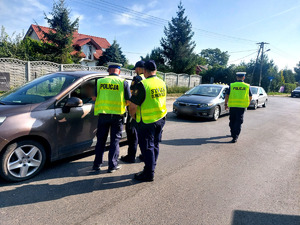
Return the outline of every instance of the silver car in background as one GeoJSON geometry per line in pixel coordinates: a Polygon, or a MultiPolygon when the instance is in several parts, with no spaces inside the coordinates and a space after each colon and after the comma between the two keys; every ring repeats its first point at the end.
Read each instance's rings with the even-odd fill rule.
{"type": "Polygon", "coordinates": [[[250,89],[252,93],[252,99],[250,103],[249,108],[257,109],[258,106],[266,107],[268,100],[268,96],[264,89],[262,87],[254,86],[250,86],[250,89]]]}

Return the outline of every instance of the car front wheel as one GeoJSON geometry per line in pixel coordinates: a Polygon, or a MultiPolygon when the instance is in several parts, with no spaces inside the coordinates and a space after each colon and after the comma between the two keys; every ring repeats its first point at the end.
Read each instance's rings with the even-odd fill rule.
{"type": "Polygon", "coordinates": [[[256,110],[258,106],[258,101],[256,101],[253,109],[256,110]]]}
{"type": "Polygon", "coordinates": [[[267,106],[267,99],[262,106],[265,107],[267,106]]]}
{"type": "Polygon", "coordinates": [[[220,115],[220,107],[218,106],[216,106],[214,110],[212,119],[215,121],[217,121],[220,115]]]}
{"type": "Polygon", "coordinates": [[[45,163],[46,159],[46,155],[44,147],[36,141],[31,141],[18,141],[14,143],[9,145],[1,155],[0,162],[1,162],[0,169],[0,175],[6,180],[12,182],[16,182],[25,180],[29,179],[39,173],[43,167],[45,163]]]}

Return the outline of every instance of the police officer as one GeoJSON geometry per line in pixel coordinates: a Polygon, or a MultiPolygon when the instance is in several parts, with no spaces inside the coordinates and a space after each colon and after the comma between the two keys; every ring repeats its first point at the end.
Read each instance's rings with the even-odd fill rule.
{"type": "MultiPolygon", "coordinates": [[[[121,156],[120,160],[127,163],[135,163],[135,159],[137,150],[138,143],[137,124],[137,122],[129,115],[128,115],[126,123],[126,129],[128,144],[128,152],[126,156],[121,156]]],[[[145,62],[143,61],[138,61],[135,65],[134,69],[137,75],[133,78],[130,88],[131,91],[135,89],[136,89],[137,84],[141,82],[144,78],[144,66],[145,62]]]]}
{"type": "Polygon", "coordinates": [[[166,104],[166,86],[163,80],[159,79],[156,75],[157,68],[154,60],[150,60],[144,63],[144,74],[146,79],[141,81],[133,92],[130,101],[130,113],[133,118],[135,118],[138,124],[138,134],[139,142],[145,165],[143,171],[135,175],[134,179],[141,181],[153,181],[154,177],[154,173],[159,152],[159,144],[162,134],[162,130],[165,124],[165,118],[167,113],[166,104]]]}
{"type": "Polygon", "coordinates": [[[98,122],[97,137],[97,142],[95,150],[96,153],[95,158],[93,165],[93,170],[100,170],[100,167],[103,162],[103,156],[108,135],[110,129],[110,145],[108,159],[108,172],[111,173],[122,168],[118,165],[119,149],[119,142],[122,136],[122,131],[124,115],[126,110],[126,106],[129,102],[131,96],[129,86],[127,82],[119,77],[121,64],[113,63],[108,63],[108,68],[109,76],[97,80],[97,96],[95,104],[94,114],[99,116],[98,122]]]}
{"type": "Polygon", "coordinates": [[[245,109],[248,108],[249,105],[252,98],[252,94],[250,89],[250,85],[246,83],[244,83],[246,72],[238,72],[237,71],[236,76],[237,81],[235,83],[231,83],[226,95],[225,100],[225,107],[226,111],[229,107],[230,109],[230,114],[229,118],[230,122],[229,124],[231,133],[232,140],[231,143],[236,143],[238,138],[241,131],[241,126],[242,126],[245,109]]]}

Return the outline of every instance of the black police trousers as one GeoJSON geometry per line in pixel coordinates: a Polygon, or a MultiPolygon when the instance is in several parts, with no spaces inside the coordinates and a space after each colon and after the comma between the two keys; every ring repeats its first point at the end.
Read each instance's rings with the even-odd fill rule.
{"type": "Polygon", "coordinates": [[[118,165],[119,149],[119,143],[122,136],[123,120],[123,116],[119,115],[104,114],[100,114],[99,117],[98,121],[97,136],[97,143],[95,149],[95,156],[94,165],[95,167],[99,167],[103,162],[103,155],[105,150],[107,138],[110,129],[110,143],[108,159],[108,164],[109,168],[113,168],[117,166],[118,165]]]}
{"type": "Polygon", "coordinates": [[[165,118],[163,118],[158,121],[153,123],[147,124],[140,122],[138,125],[138,133],[139,143],[144,160],[145,165],[144,168],[144,173],[148,176],[154,176],[154,173],[159,153],[159,143],[161,140],[163,128],[165,124],[165,118]]]}
{"type": "Polygon", "coordinates": [[[229,125],[231,133],[232,138],[237,140],[240,134],[242,125],[244,116],[245,108],[240,108],[232,107],[230,108],[230,112],[229,121],[230,119],[229,125]]]}
{"type": "Polygon", "coordinates": [[[135,160],[137,150],[138,142],[137,126],[137,122],[128,115],[126,125],[126,131],[128,143],[128,152],[127,154],[129,159],[131,160],[135,160]]]}

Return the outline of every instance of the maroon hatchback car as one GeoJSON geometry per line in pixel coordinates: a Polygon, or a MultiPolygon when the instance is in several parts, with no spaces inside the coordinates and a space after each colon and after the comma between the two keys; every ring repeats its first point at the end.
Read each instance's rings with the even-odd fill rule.
{"type": "MultiPolygon", "coordinates": [[[[27,84],[0,97],[0,176],[9,181],[22,181],[30,178],[40,172],[46,161],[53,161],[92,150],[96,143],[97,118],[94,114],[94,103],[91,97],[95,92],[97,81],[107,75],[102,73],[87,71],[74,71],[72,72],[60,72],[43,76],[28,83],[27,84]]],[[[132,77],[120,75],[124,78],[130,81],[132,77]]],[[[122,136],[125,137],[125,131],[122,136]]]]}

